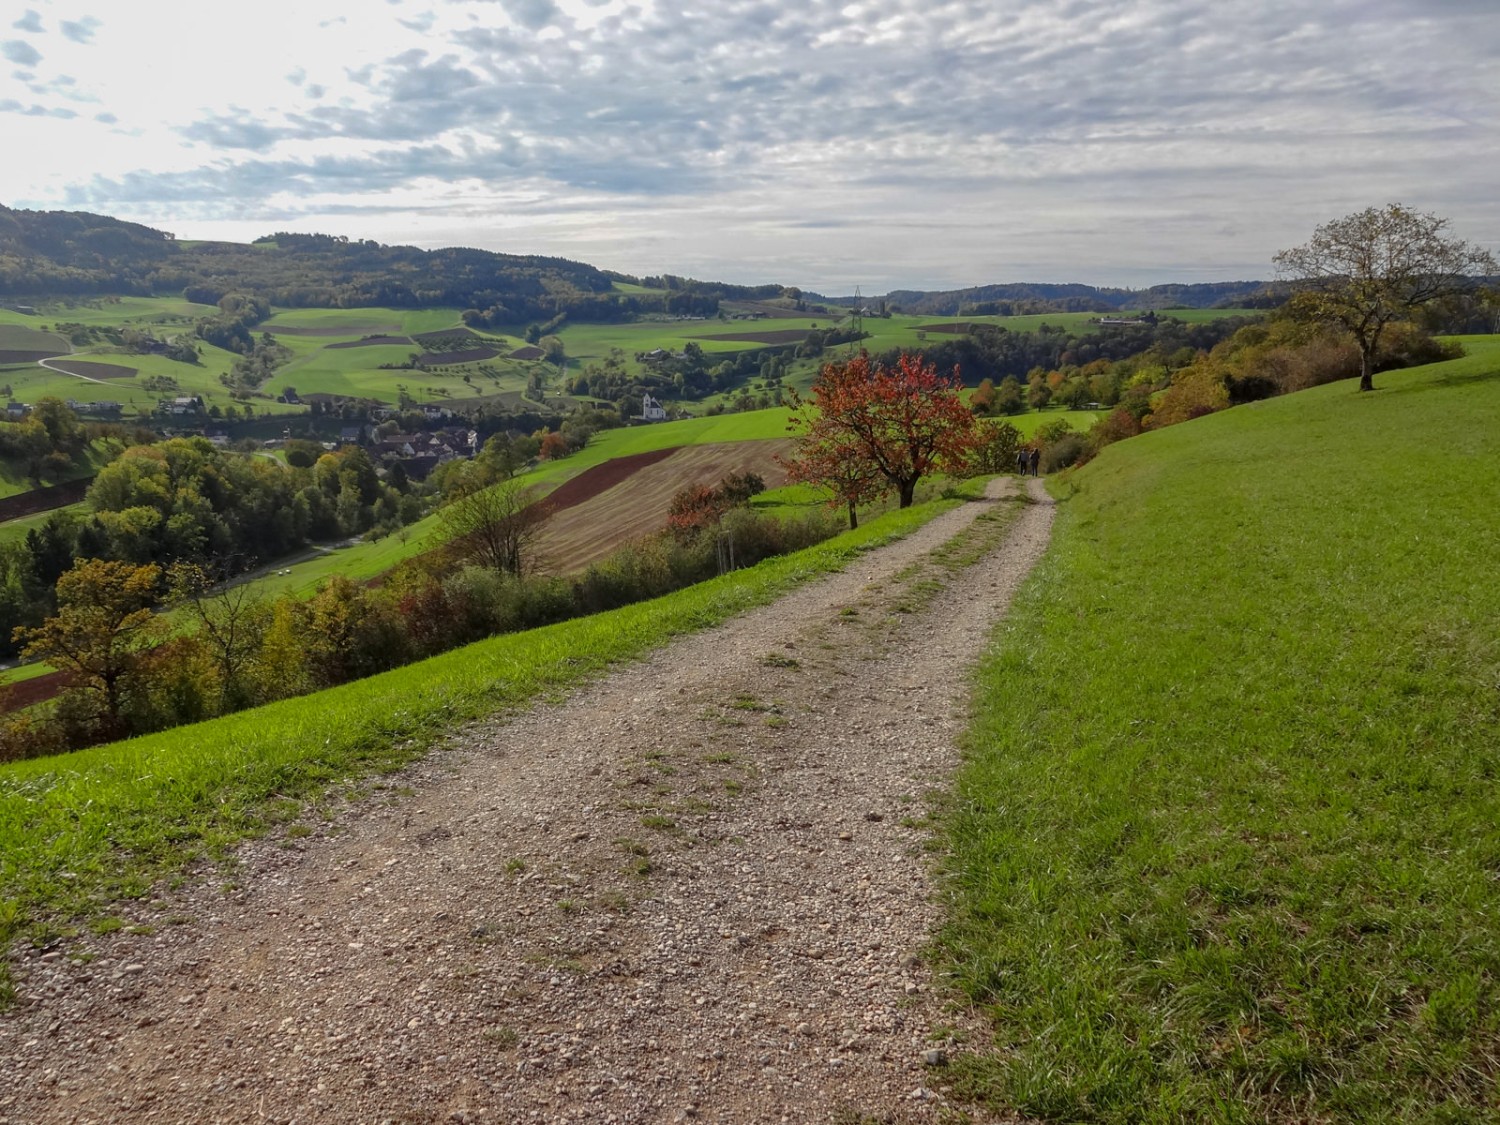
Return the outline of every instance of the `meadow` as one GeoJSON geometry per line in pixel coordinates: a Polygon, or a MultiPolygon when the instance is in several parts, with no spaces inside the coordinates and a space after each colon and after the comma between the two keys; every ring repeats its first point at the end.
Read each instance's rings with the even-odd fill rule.
{"type": "Polygon", "coordinates": [[[994,1037],[955,1069],[968,1092],[1042,1120],[1116,1122],[1238,1121],[1454,1122],[1495,1120],[1500,1009],[1500,641],[1495,559],[1500,558],[1500,338],[1469,338],[1466,359],[1377,376],[1377,392],[1360,396],[1349,381],[1243,407],[1113,445],[1090,465],[1050,482],[1061,503],[1051,551],[1022,592],[977,676],[964,772],[942,813],[952,917],[938,944],[944,968],[989,1016],[994,1037]]]}
{"type": "MultiPolygon", "coordinates": [[[[299,816],[315,817],[328,802],[359,792],[360,779],[396,769],[441,740],[465,721],[518,708],[542,696],[554,696],[624,660],[635,659],[677,635],[712,626],[911,530],[959,501],[949,498],[895,512],[818,546],[759,564],[659,599],[525,633],[498,637],[356,683],[202,724],[55,757],[0,765],[0,948],[19,935],[44,944],[86,921],[104,919],[119,900],[146,895],[154,882],[206,859],[224,858],[235,843],[299,816]]],[[[10,991],[0,968],[0,1003],[10,991]]]]}

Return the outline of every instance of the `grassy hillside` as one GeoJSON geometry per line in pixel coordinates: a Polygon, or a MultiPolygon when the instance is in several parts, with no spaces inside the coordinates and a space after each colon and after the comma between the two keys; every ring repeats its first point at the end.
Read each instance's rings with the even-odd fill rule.
{"type": "Polygon", "coordinates": [[[1058,486],[1062,499],[1052,552],[1025,589],[978,678],[967,762],[947,823],[954,915],[941,943],[961,984],[992,1015],[995,1039],[986,1061],[963,1070],[970,1088],[1028,1114],[1055,1121],[1494,1121],[1500,1027],[1500,607],[1500,549],[1500,338],[1470,339],[1468,359],[1377,377],[1378,392],[1359,396],[1348,382],[1244,407],[1118,444],[1058,486]]]}

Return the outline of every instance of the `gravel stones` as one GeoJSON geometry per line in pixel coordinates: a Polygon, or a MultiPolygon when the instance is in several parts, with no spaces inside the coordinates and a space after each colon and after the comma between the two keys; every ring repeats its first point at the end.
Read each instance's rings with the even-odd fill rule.
{"type": "Polygon", "coordinates": [[[926,796],[947,786],[966,707],[966,673],[1016,586],[1045,546],[1051,507],[1026,505],[1002,545],[975,565],[990,581],[957,580],[923,560],[987,506],[971,503],[771,605],[676,643],[556,704],[455,732],[450,745],[384,782],[303,841],[260,840],[240,850],[231,893],[210,877],[119,910],[138,932],[81,938],[61,951],[17,955],[19,1006],[0,1020],[0,1120],[35,1122],[442,1121],[599,1122],[943,1119],[945,1069],[957,1047],[934,1029],[965,1026],[917,956],[940,918],[926,854],[926,796]],[[904,595],[922,581],[942,587],[918,600],[904,595]]]}

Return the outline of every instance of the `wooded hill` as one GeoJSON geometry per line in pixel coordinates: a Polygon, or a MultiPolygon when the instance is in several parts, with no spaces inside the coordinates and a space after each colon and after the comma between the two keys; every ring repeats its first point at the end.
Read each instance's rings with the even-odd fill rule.
{"type": "Polygon", "coordinates": [[[704,281],[667,274],[638,278],[566,259],[455,247],[431,250],[328,235],[279,232],[250,243],[180,241],[166,231],[87,212],[14,210],[0,205],[0,297],[20,303],[45,297],[113,295],[178,296],[213,305],[228,293],[247,293],[283,308],[450,307],[473,310],[467,321],[490,326],[543,322],[562,315],[576,322],[616,322],[647,314],[714,316],[721,302],[783,302],[800,309],[804,300],[847,307],[862,303],[919,315],[989,315],[1271,305],[1279,303],[1260,281],[1160,285],[1138,291],[1076,284],[1011,283],[937,292],[896,290],[882,298],[824,297],[777,284],[746,286],[704,281]]]}
{"type": "Polygon", "coordinates": [[[1233,281],[1191,284],[1169,283],[1142,289],[1099,287],[1082,284],[1017,283],[996,284],[943,291],[893,290],[883,296],[858,299],[851,297],[828,298],[810,294],[808,298],[849,307],[857,303],[915,315],[1005,316],[1057,312],[1099,312],[1177,308],[1234,308],[1275,307],[1285,298],[1264,281],[1233,281]]]}
{"type": "Polygon", "coordinates": [[[662,303],[661,294],[615,294],[612,278],[594,267],[560,258],[508,255],[466,248],[425,249],[324,235],[276,234],[252,244],[177,241],[174,235],[145,226],[87,212],[34,212],[0,207],[0,296],[16,299],[65,295],[179,295],[211,305],[230,292],[251,293],[279,307],[454,307],[504,311],[517,322],[583,312],[582,319],[623,319],[662,303]]]}

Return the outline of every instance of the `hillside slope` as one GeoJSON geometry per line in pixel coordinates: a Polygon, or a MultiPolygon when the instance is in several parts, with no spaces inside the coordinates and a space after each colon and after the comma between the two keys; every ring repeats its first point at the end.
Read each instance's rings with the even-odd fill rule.
{"type": "Polygon", "coordinates": [[[1468,359],[1380,376],[1373,395],[1341,383],[1227,412],[1118,444],[1057,487],[1063,497],[1053,551],[1019,600],[981,677],[970,757],[949,824],[957,917],[946,938],[954,970],[992,1017],[998,1048],[968,1079],[999,1102],[1051,1120],[1493,1121],[1500,1029],[1500,634],[1500,518],[1500,341],[1471,339],[1468,359]]]}

